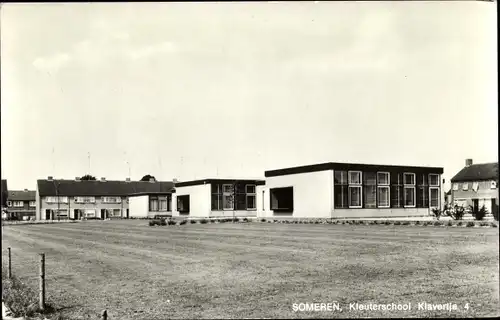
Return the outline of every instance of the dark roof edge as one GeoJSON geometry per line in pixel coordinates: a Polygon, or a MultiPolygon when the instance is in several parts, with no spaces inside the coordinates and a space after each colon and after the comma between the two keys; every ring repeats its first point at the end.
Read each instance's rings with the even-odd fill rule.
{"type": "Polygon", "coordinates": [[[265,185],[265,180],[257,179],[203,179],[201,180],[195,180],[191,181],[179,182],[175,183],[175,188],[182,187],[201,185],[205,184],[218,183],[222,183],[226,182],[228,183],[236,181],[239,182],[245,182],[250,184],[261,185],[265,185]]]}
{"type": "Polygon", "coordinates": [[[442,167],[432,167],[412,166],[390,165],[363,164],[353,163],[335,163],[331,162],[329,163],[325,163],[310,165],[286,168],[282,169],[272,170],[265,171],[265,177],[272,177],[295,174],[317,172],[322,171],[343,169],[344,170],[365,170],[376,169],[379,171],[399,169],[397,170],[418,171],[426,171],[432,173],[443,174],[444,170],[442,167]]]}

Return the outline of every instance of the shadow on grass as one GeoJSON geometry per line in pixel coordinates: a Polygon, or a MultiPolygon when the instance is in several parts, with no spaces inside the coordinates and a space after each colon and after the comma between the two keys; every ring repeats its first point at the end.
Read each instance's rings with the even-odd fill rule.
{"type": "Polygon", "coordinates": [[[8,279],[7,270],[2,265],[2,300],[10,310],[13,317],[28,317],[32,319],[43,319],[47,318],[57,320],[70,320],[61,314],[62,311],[78,307],[74,306],[56,307],[50,303],[46,303],[44,310],[40,310],[39,305],[39,297],[37,293],[12,274],[11,279],[8,279]]]}

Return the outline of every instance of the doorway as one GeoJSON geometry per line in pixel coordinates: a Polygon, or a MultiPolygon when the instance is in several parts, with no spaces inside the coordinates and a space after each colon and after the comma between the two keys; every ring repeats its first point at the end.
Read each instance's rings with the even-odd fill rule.
{"type": "Polygon", "coordinates": [[[479,199],[472,199],[473,205],[473,212],[478,212],[479,210],[479,199]]]}

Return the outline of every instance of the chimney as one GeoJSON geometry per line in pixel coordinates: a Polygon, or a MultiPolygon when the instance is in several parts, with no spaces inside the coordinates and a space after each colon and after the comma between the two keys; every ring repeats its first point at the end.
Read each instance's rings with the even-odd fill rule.
{"type": "Polygon", "coordinates": [[[51,181],[53,180],[53,176],[48,176],[48,180],[51,181]]]}
{"type": "Polygon", "coordinates": [[[126,178],[126,182],[130,182],[132,180],[130,178],[126,178]]]}
{"type": "Polygon", "coordinates": [[[106,181],[106,178],[105,177],[101,177],[101,181],[104,182],[106,181]]]}
{"type": "Polygon", "coordinates": [[[173,182],[174,184],[179,182],[178,179],[174,178],[173,177],[173,182]]]}
{"type": "Polygon", "coordinates": [[[155,182],[155,179],[154,178],[150,178],[149,181],[150,182],[155,182]]]}
{"type": "Polygon", "coordinates": [[[465,162],[465,166],[467,167],[472,165],[473,163],[473,159],[466,159],[465,162]]]}
{"type": "Polygon", "coordinates": [[[75,181],[80,181],[80,177],[75,177],[75,181]]]}
{"type": "Polygon", "coordinates": [[[24,192],[28,192],[28,189],[24,189],[24,192]]]}

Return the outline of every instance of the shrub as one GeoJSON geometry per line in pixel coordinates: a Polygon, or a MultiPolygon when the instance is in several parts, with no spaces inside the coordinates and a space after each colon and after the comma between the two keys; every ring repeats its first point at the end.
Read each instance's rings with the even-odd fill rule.
{"type": "Polygon", "coordinates": [[[270,220],[266,221],[269,223],[273,223],[274,222],[270,220]]]}
{"type": "Polygon", "coordinates": [[[243,222],[249,222],[249,220],[245,217],[243,220],[243,222]]]}
{"type": "Polygon", "coordinates": [[[208,220],[211,222],[209,223],[215,223],[215,220],[213,219],[208,220]]]}
{"type": "Polygon", "coordinates": [[[169,219],[167,222],[168,225],[176,225],[176,221],[172,219],[169,219]]]}
{"type": "Polygon", "coordinates": [[[200,224],[206,224],[208,221],[205,219],[201,219],[200,222],[200,224]]]}
{"type": "Polygon", "coordinates": [[[239,222],[241,220],[239,218],[235,218],[231,221],[235,222],[239,222]]]}
{"type": "Polygon", "coordinates": [[[263,218],[259,221],[263,222],[266,222],[266,219],[263,218]]]}
{"type": "Polygon", "coordinates": [[[436,218],[438,220],[439,220],[442,214],[442,210],[439,208],[434,208],[433,207],[432,212],[436,218]]]}
{"type": "Polygon", "coordinates": [[[451,226],[449,227],[453,226],[453,224],[451,220],[449,220],[447,224],[447,226],[451,226]]]}
{"type": "Polygon", "coordinates": [[[443,224],[443,223],[439,221],[435,221],[434,224],[434,226],[442,226],[443,224]]]}
{"type": "Polygon", "coordinates": [[[149,222],[149,226],[155,226],[156,225],[155,221],[151,220],[149,222]]]}
{"type": "Polygon", "coordinates": [[[401,222],[400,221],[396,221],[395,220],[394,225],[401,225],[401,222]]]}
{"type": "Polygon", "coordinates": [[[484,219],[485,216],[489,213],[485,206],[484,205],[478,210],[474,210],[473,206],[472,208],[472,205],[470,209],[471,213],[475,219],[476,220],[480,221],[484,219]]]}
{"type": "Polygon", "coordinates": [[[493,222],[491,222],[490,225],[491,227],[496,228],[497,226],[497,224],[493,222]]]}
{"type": "Polygon", "coordinates": [[[463,224],[462,220],[461,222],[460,220],[457,224],[457,226],[462,226],[463,224]]]}
{"type": "Polygon", "coordinates": [[[195,224],[196,222],[196,220],[191,219],[190,222],[191,224],[195,224]]]}
{"type": "Polygon", "coordinates": [[[415,225],[420,225],[421,223],[418,219],[415,223],[415,225]]]}
{"type": "Polygon", "coordinates": [[[345,223],[345,221],[342,221],[342,225],[346,224],[345,223]]]}
{"type": "Polygon", "coordinates": [[[466,212],[465,208],[463,206],[453,205],[455,206],[447,205],[445,207],[445,213],[446,215],[451,217],[455,220],[462,220],[466,212]]]}
{"type": "Polygon", "coordinates": [[[365,221],[358,221],[358,224],[361,225],[365,225],[365,221]]]}
{"type": "Polygon", "coordinates": [[[491,225],[487,222],[484,221],[480,222],[480,226],[487,226],[491,225]]]}
{"type": "Polygon", "coordinates": [[[391,222],[387,220],[387,221],[384,222],[385,225],[390,225],[391,223],[391,222]]]}
{"type": "Polygon", "coordinates": [[[466,227],[474,227],[475,225],[475,223],[471,221],[468,221],[466,225],[466,227]]]}
{"type": "Polygon", "coordinates": [[[179,225],[182,225],[187,224],[187,220],[184,220],[180,221],[179,225]]]}
{"type": "Polygon", "coordinates": [[[402,225],[410,225],[410,222],[409,221],[406,221],[402,222],[402,225]]]}
{"type": "MultiPolygon", "coordinates": [[[[159,224],[160,226],[164,226],[167,225],[167,222],[165,219],[160,219],[159,224]]],[[[168,224],[170,225],[170,219],[168,222],[169,222],[168,224]]]]}

